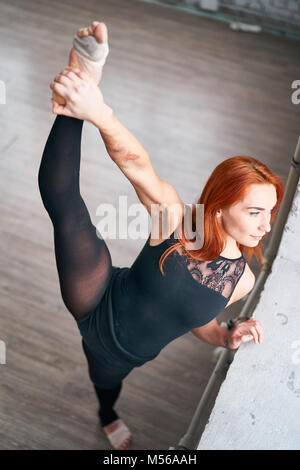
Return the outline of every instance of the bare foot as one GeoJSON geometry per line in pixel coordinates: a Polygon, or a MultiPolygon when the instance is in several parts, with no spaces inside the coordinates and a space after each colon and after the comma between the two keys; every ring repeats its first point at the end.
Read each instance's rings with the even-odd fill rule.
{"type": "MultiPolygon", "coordinates": [[[[76,54],[74,48],[72,48],[69,55],[69,61],[68,65],[72,67],[76,67],[85,72],[86,72],[98,85],[102,77],[103,67],[98,64],[93,64],[89,62],[84,60],[83,58],[76,54]]],[[[79,29],[77,32],[78,37],[93,35],[99,43],[107,43],[108,37],[107,28],[105,24],[95,21],[88,27],[79,29]]],[[[66,105],[65,99],[53,91],[52,99],[61,105],[66,105]]]]}
{"type": "MultiPolygon", "coordinates": [[[[104,432],[107,436],[114,431],[120,428],[124,423],[122,419],[117,419],[108,425],[103,427],[102,428],[104,432]]],[[[116,447],[116,449],[121,450],[126,450],[130,447],[132,440],[132,435],[128,436],[125,435],[125,431],[124,430],[124,435],[125,437],[120,446],[116,447]]]]}
{"type": "MultiPolygon", "coordinates": [[[[73,48],[72,48],[70,52],[69,59],[69,66],[76,67],[83,71],[87,73],[99,84],[102,75],[103,67],[98,65],[94,65],[86,61],[81,57],[77,55],[73,48]]],[[[106,24],[94,21],[91,26],[84,28],[79,29],[77,32],[78,37],[88,36],[91,35],[95,37],[98,43],[108,43],[108,36],[106,24]]]]}

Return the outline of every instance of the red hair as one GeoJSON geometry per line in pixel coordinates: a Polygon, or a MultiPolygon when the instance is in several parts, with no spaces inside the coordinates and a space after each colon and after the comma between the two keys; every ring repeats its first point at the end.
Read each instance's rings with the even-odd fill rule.
{"type": "MultiPolygon", "coordinates": [[[[218,223],[216,214],[219,209],[235,204],[244,199],[249,189],[249,185],[256,184],[271,184],[275,186],[277,195],[277,201],[271,215],[270,224],[272,225],[278,208],[282,201],[284,193],[284,186],[281,180],[266,165],[251,157],[247,156],[235,156],[225,160],[215,168],[205,185],[197,204],[204,204],[204,242],[202,248],[197,250],[189,250],[185,249],[186,243],[191,243],[191,241],[185,237],[184,222],[184,215],[181,222],[182,226],[180,235],[177,243],[173,244],[161,255],[159,262],[160,271],[164,276],[163,264],[169,254],[175,250],[178,246],[182,246],[184,250],[184,254],[194,259],[204,261],[216,259],[225,248],[226,234],[221,224],[218,223]]],[[[247,261],[250,261],[253,255],[265,267],[260,241],[256,247],[246,247],[237,241],[237,246],[242,253],[247,249],[247,261]]],[[[195,232],[196,222],[196,209],[193,204],[192,211],[192,228],[195,232]]]]}

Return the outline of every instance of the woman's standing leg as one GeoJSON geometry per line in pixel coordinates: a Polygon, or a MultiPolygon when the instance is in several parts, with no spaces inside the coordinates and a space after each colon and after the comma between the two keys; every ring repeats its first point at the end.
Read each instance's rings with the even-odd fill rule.
{"type": "Polygon", "coordinates": [[[82,346],[87,360],[89,376],[93,384],[99,403],[98,415],[103,430],[114,447],[125,450],[131,444],[132,436],[129,430],[115,410],[114,406],[119,396],[122,386],[122,382],[128,375],[134,367],[132,364],[121,365],[116,363],[115,366],[108,365],[103,357],[99,358],[88,347],[82,337],[82,346]]]}
{"type": "Polygon", "coordinates": [[[97,236],[96,229],[91,220],[88,211],[80,193],[79,182],[80,174],[81,140],[83,121],[70,117],[58,115],[54,122],[44,150],[38,176],[39,188],[43,202],[53,224],[56,261],[62,297],[66,306],[76,320],[81,318],[98,304],[107,286],[112,270],[111,257],[105,241],[97,236]]]}
{"type": "Polygon", "coordinates": [[[100,406],[98,414],[102,427],[107,425],[120,418],[114,409],[114,406],[116,402],[118,397],[119,397],[122,386],[122,381],[116,388],[110,389],[104,389],[94,384],[94,387],[100,406]]]}
{"type": "Polygon", "coordinates": [[[87,360],[89,376],[93,384],[100,406],[98,412],[99,418],[102,426],[105,426],[120,418],[113,408],[120,393],[122,386],[122,380],[129,374],[133,367],[124,368],[121,372],[118,366],[115,367],[104,365],[103,358],[99,359],[89,348],[82,337],[82,347],[87,360]]]}

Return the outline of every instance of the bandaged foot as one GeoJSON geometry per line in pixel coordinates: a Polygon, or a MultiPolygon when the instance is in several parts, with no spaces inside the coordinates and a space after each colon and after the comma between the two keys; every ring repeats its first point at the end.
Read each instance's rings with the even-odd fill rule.
{"type": "Polygon", "coordinates": [[[128,428],[125,424],[121,419],[117,419],[117,420],[102,428],[106,435],[109,441],[114,448],[118,450],[128,450],[132,441],[132,437],[131,433],[128,428]]]}
{"type": "MultiPolygon", "coordinates": [[[[88,74],[92,80],[99,84],[102,75],[102,71],[108,54],[109,53],[107,29],[105,24],[100,22],[94,21],[90,27],[79,29],[73,41],[73,47],[70,52],[69,57],[69,66],[78,68],[88,74]]],[[[66,104],[64,98],[59,95],[54,91],[52,98],[59,104],[63,105],[66,104]]]]}

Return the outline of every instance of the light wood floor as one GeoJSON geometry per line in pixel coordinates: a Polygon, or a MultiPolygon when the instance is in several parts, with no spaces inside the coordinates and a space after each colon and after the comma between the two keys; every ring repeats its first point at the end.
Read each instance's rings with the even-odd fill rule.
{"type": "MultiPolygon", "coordinates": [[[[37,0],[0,0],[0,79],[6,83],[6,105],[0,105],[0,215],[1,219],[0,284],[0,339],[5,341],[7,350],[6,364],[0,366],[0,449],[111,449],[98,425],[96,397],[90,382],[76,324],[61,300],[54,255],[52,226],[39,195],[37,177],[42,152],[55,117],[51,112],[49,83],[67,64],[67,58],[75,31],[97,19],[106,22],[110,35],[110,50],[101,87],[106,100],[118,117],[138,138],[148,150],[158,174],[173,184],[186,203],[195,202],[212,170],[224,159],[236,155],[250,155],[266,163],[286,181],[289,165],[299,134],[299,106],[291,104],[291,82],[300,78],[299,42],[265,34],[235,33],[226,24],[136,1],[114,0],[59,1],[37,0]]],[[[203,343],[189,333],[166,346],[157,359],[133,371],[126,380],[116,409],[135,435],[132,449],[165,449],[176,444],[185,433],[214,367],[211,357],[213,346],[203,343]]],[[[124,176],[108,157],[96,128],[85,123],[82,150],[81,190],[94,222],[98,223],[96,208],[100,203],[109,202],[118,205],[118,195],[128,195],[128,204],[138,202],[134,191],[124,176]]],[[[130,266],[145,240],[107,240],[115,266],[130,266]]],[[[220,320],[236,316],[242,305],[241,301],[219,315],[220,320]]],[[[254,260],[250,265],[257,275],[259,269],[254,260]]]]}

